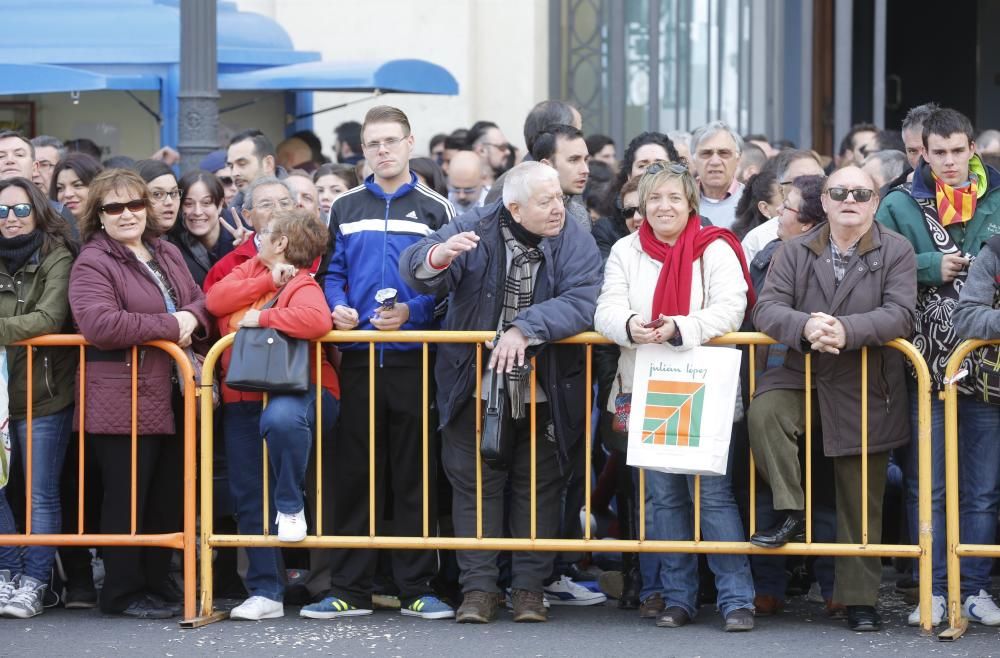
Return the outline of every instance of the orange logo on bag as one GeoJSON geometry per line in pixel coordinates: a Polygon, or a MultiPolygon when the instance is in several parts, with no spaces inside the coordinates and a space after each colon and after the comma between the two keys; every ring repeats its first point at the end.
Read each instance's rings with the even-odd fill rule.
{"type": "Polygon", "coordinates": [[[642,444],[694,447],[698,447],[701,433],[701,418],[704,405],[705,387],[704,383],[650,380],[648,385],[642,431],[642,444]]]}

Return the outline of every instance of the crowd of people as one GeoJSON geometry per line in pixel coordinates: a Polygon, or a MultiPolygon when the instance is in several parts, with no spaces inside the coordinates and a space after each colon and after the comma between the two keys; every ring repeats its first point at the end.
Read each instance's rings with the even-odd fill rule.
{"type": "MultiPolygon", "coordinates": [[[[8,351],[12,473],[0,496],[0,534],[77,532],[78,504],[88,533],[165,533],[181,528],[182,387],[168,355],[142,345],[155,339],[175,342],[197,366],[216,339],[244,328],[272,328],[293,339],[316,340],[333,330],[490,331],[481,372],[473,344],[434,345],[431,406],[424,405],[421,343],[379,343],[373,372],[367,342],[328,344],[306,390],[263,395],[229,384],[231,349],[220,360],[214,467],[215,528],[251,535],[274,534],[288,547],[323,528],[324,535],[392,534],[453,536],[579,538],[589,523],[595,536],[638,540],[638,506],[644,505],[647,540],[691,540],[696,497],[703,538],[773,548],[805,539],[804,440],[812,436],[813,541],[881,543],[883,535],[917,543],[917,400],[913,375],[887,341],[909,338],[920,350],[940,391],[949,355],[964,338],[1000,339],[1000,140],[995,130],[978,134],[963,114],[931,103],[911,109],[899,131],[854,125],[832,159],[713,121],[688,133],[641,132],[619,153],[607,135],[583,135],[581,113],[562,100],[537,103],[524,120],[524,154],[489,120],[429,140],[429,157],[416,157],[415,135],[403,110],[383,105],[337,127],[333,163],[308,130],[275,145],[259,130],[242,131],[180,178],[170,148],[138,162],[119,154],[105,161],[96,144],[0,131],[0,342],[8,351]],[[655,343],[683,351],[739,329],[765,332],[780,343],[759,348],[752,396],[744,362],[727,475],[695,477],[648,471],[641,501],[617,407],[633,390],[637,346],[655,343]],[[477,410],[498,395],[504,450],[484,464],[477,483],[477,410]],[[62,332],[80,332],[89,343],[82,357],[73,348],[33,347],[29,402],[27,353],[16,341],[62,332]],[[585,349],[555,342],[594,329],[614,343],[594,347],[594,409],[588,409],[585,349]],[[83,500],[77,500],[78,451],[69,448],[73,431],[83,426],[86,478],[83,500]],[[759,473],[756,533],[749,533],[750,447],[759,473]],[[591,473],[585,470],[585,418],[597,412],[591,473]],[[368,518],[370,432],[374,432],[375,520],[368,518]],[[422,427],[432,427],[427,466],[429,501],[423,501],[422,427]],[[812,428],[806,428],[805,356],[812,364],[812,428]],[[132,424],[138,433],[135,493],[130,479],[132,424]],[[584,513],[584,482],[594,481],[591,518],[584,513]],[[322,436],[322,482],[317,483],[315,437],[322,436]],[[868,391],[859,390],[862,354],[867,354],[868,391]],[[137,418],[127,405],[137,370],[137,418]],[[861,428],[862,395],[868,396],[868,428],[861,428]]],[[[688,625],[706,602],[718,608],[726,631],[751,631],[757,618],[782,612],[793,573],[830,614],[857,631],[879,631],[880,559],[856,556],[805,560],[762,553],[698,556],[683,553],[602,555],[538,551],[316,550],[264,547],[216,551],[217,589],[240,598],[231,620],[281,618],[285,603],[301,604],[301,617],[325,619],[371,614],[388,592],[404,615],[487,624],[507,604],[518,622],[546,622],[550,605],[595,605],[611,599],[666,628],[688,625]]],[[[167,549],[134,546],[87,548],[0,547],[0,616],[30,618],[54,604],[161,620],[178,614],[182,596],[167,549]],[[94,555],[104,564],[98,592],[94,555]]],[[[959,386],[960,524],[964,543],[995,544],[1000,493],[1000,380],[997,347],[974,351],[959,386]]],[[[944,405],[932,400],[933,623],[945,618],[944,405]]],[[[1000,611],[990,593],[991,559],[962,559],[963,614],[982,625],[1000,626],[1000,611]]],[[[900,589],[916,588],[908,564],[898,562],[900,589]]]]}

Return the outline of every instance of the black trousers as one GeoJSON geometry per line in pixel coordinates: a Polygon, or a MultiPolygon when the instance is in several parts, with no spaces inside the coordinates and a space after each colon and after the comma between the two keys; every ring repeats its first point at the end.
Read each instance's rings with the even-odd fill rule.
{"type": "MultiPolygon", "coordinates": [[[[147,435],[137,437],[137,454],[136,533],[151,534],[181,531],[183,521],[183,439],[178,435],[147,435]]],[[[172,550],[163,548],[123,547],[104,547],[102,551],[105,569],[105,577],[100,599],[101,610],[107,613],[119,613],[146,594],[161,592],[168,577],[172,550]]],[[[100,528],[101,534],[128,534],[131,530],[131,440],[129,436],[115,435],[86,434],[90,467],[98,472],[103,483],[100,528]]]]}
{"type": "MultiPolygon", "coordinates": [[[[386,365],[375,370],[375,451],[376,533],[380,532],[384,512],[387,468],[391,488],[393,529],[397,536],[422,537],[422,418],[431,411],[422,406],[421,367],[408,365],[386,365]]],[[[341,366],[341,412],[331,455],[334,476],[332,500],[324,500],[324,533],[351,536],[369,535],[369,382],[368,353],[345,354],[341,366]]],[[[331,552],[331,594],[359,608],[372,608],[371,597],[377,562],[377,551],[366,549],[336,549],[331,552]]],[[[437,572],[437,554],[430,550],[392,550],[392,571],[403,605],[432,592],[430,582],[437,572]]],[[[437,447],[435,441],[435,419],[429,416],[428,479],[428,509],[430,534],[437,531],[436,500],[437,447]]],[[[433,391],[429,391],[429,400],[433,400],[433,391]]]]}

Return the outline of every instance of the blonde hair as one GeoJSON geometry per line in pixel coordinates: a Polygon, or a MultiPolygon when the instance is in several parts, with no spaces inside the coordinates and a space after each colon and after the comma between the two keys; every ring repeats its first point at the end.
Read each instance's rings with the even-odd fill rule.
{"type": "MultiPolygon", "coordinates": [[[[664,163],[661,169],[652,173],[648,170],[640,179],[638,187],[640,212],[646,216],[646,200],[653,191],[670,181],[675,180],[679,181],[693,213],[698,213],[700,196],[699,190],[694,178],[684,165],[677,163],[664,163]]],[[[650,169],[654,169],[656,164],[650,166],[650,169]]]]}

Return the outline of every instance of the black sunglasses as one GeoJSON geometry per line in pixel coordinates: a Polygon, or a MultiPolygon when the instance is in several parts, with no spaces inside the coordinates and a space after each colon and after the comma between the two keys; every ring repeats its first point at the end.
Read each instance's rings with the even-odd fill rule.
{"type": "Polygon", "coordinates": [[[832,187],[827,190],[829,196],[833,201],[842,202],[846,200],[848,195],[852,195],[855,201],[859,203],[867,203],[872,197],[875,191],[864,188],[854,188],[832,187]]]}
{"type": "Polygon", "coordinates": [[[0,219],[7,219],[11,210],[12,210],[16,218],[24,218],[31,214],[33,207],[30,203],[18,203],[20,204],[8,205],[0,205],[0,219]]]}
{"type": "Polygon", "coordinates": [[[218,177],[218,179],[223,186],[226,187],[233,185],[233,177],[223,176],[225,177],[218,177]]]}
{"type": "Polygon", "coordinates": [[[624,219],[630,219],[639,212],[639,208],[636,206],[631,206],[622,208],[621,213],[621,217],[624,219]]]}
{"type": "Polygon", "coordinates": [[[121,203],[113,203],[105,204],[99,207],[99,211],[110,216],[120,216],[126,208],[133,214],[146,209],[146,202],[140,199],[136,199],[121,203]]]}

